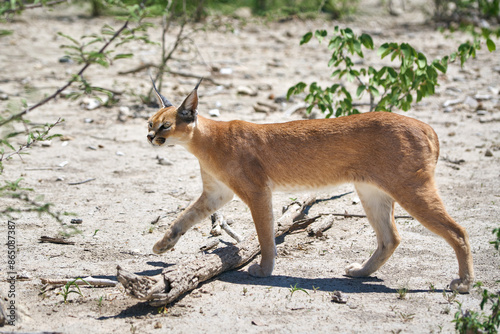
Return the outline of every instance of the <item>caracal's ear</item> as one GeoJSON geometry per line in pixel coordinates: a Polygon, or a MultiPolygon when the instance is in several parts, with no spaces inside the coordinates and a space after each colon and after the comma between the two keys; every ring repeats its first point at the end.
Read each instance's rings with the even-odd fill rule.
{"type": "Polygon", "coordinates": [[[187,122],[191,122],[195,121],[197,115],[198,99],[197,90],[199,86],[203,79],[202,77],[194,89],[185,99],[178,109],[178,116],[183,120],[187,122]]]}
{"type": "Polygon", "coordinates": [[[171,102],[165,97],[160,94],[157,89],[155,85],[155,83],[152,77],[150,76],[153,86],[153,88],[157,97],[159,104],[160,105],[162,109],[168,107],[173,106],[171,102]]]}

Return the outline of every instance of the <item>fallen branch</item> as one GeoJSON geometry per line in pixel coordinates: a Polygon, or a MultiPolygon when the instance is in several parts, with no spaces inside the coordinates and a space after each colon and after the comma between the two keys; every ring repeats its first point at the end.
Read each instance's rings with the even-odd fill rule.
{"type": "Polygon", "coordinates": [[[53,237],[45,236],[41,236],[39,241],[42,243],[46,242],[51,243],[59,244],[74,245],[75,243],[76,242],[66,240],[66,239],[59,237],[53,237]]]}
{"type": "Polygon", "coordinates": [[[82,181],[74,182],[69,182],[68,185],[78,185],[90,182],[95,180],[95,178],[90,178],[82,181]]]}
{"type": "Polygon", "coordinates": [[[238,242],[241,242],[243,239],[239,234],[232,229],[224,218],[222,214],[221,214],[217,212],[213,214],[212,214],[211,218],[212,222],[212,229],[210,233],[213,235],[219,235],[221,234],[221,230],[223,230],[230,236],[238,242]]]}
{"type": "Polygon", "coordinates": [[[90,277],[83,278],[83,280],[75,280],[74,278],[66,279],[55,279],[41,278],[41,283],[44,284],[56,286],[61,286],[65,285],[70,282],[77,285],[86,285],[90,284],[94,287],[113,287],[117,285],[118,281],[108,279],[104,279],[96,278],[89,276],[90,277]]]}
{"type": "MultiPolygon", "coordinates": [[[[193,259],[166,268],[161,274],[154,276],[141,276],[128,272],[117,265],[117,278],[123,285],[127,293],[133,297],[146,301],[153,306],[161,306],[173,302],[182,295],[194,289],[201,283],[226,271],[240,267],[251,261],[260,251],[259,243],[254,233],[239,244],[217,249],[209,254],[202,254],[193,259]]],[[[302,219],[315,201],[315,197],[311,197],[302,204],[297,203],[291,204],[281,218],[277,220],[276,238],[288,232],[295,220],[302,219]]]]}
{"type": "Polygon", "coordinates": [[[321,220],[312,224],[308,226],[306,230],[309,236],[321,237],[322,236],[324,231],[330,228],[333,224],[334,219],[329,219],[325,220],[321,220]]]}
{"type": "MultiPolygon", "coordinates": [[[[344,213],[320,213],[319,216],[323,216],[327,215],[336,216],[347,218],[367,218],[367,216],[366,215],[356,214],[350,214],[346,212],[344,213]]],[[[397,216],[394,216],[395,219],[414,219],[414,217],[406,215],[401,215],[397,216]]]]}

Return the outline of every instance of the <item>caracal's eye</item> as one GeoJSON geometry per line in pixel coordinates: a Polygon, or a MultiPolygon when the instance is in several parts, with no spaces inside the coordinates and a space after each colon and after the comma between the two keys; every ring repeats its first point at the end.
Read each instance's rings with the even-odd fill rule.
{"type": "Polygon", "coordinates": [[[148,126],[150,130],[153,126],[153,123],[152,122],[148,122],[148,126]]]}
{"type": "Polygon", "coordinates": [[[171,125],[167,123],[163,124],[162,124],[159,130],[166,130],[170,129],[171,125]]]}

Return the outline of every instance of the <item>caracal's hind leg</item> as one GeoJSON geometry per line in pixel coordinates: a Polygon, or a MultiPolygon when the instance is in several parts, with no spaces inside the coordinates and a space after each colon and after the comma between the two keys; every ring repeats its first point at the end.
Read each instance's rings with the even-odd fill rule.
{"type": "Polygon", "coordinates": [[[409,194],[400,193],[395,196],[396,201],[410,214],[428,229],[442,237],[450,244],[455,251],[459,266],[459,278],[452,281],[449,287],[453,290],[464,294],[468,292],[474,280],[473,263],[468,235],[465,229],[453,220],[447,212],[441,199],[438,193],[432,179],[427,182],[415,187],[413,192],[409,194]]]}
{"type": "Polygon", "coordinates": [[[370,258],[362,264],[354,263],[345,268],[348,276],[359,277],[368,276],[377,270],[386,262],[396,249],[400,242],[400,237],[397,231],[394,220],[394,200],[388,194],[376,187],[368,184],[355,184],[357,192],[367,216],[368,220],[375,231],[377,239],[377,248],[370,258]]]}
{"type": "Polygon", "coordinates": [[[194,225],[214,212],[228,202],[234,197],[234,192],[224,184],[202,171],[201,172],[203,183],[203,191],[200,197],[180,214],[180,215],[170,226],[164,235],[163,238],[156,242],[153,248],[153,252],[157,254],[165,252],[173,247],[184,233],[194,225]]]}

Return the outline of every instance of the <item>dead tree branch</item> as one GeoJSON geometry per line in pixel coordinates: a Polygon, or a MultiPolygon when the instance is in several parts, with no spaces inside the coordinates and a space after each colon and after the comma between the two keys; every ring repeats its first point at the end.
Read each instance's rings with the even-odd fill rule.
{"type": "MultiPolygon", "coordinates": [[[[217,249],[210,254],[200,254],[195,258],[166,268],[161,274],[154,276],[141,276],[128,272],[119,266],[117,268],[117,278],[123,285],[127,293],[133,297],[148,302],[153,306],[161,306],[175,301],[182,295],[194,289],[201,283],[226,271],[240,267],[251,261],[260,251],[259,243],[254,233],[239,244],[217,249]]],[[[295,221],[303,218],[316,199],[314,196],[305,200],[302,204],[296,203],[289,206],[287,211],[277,221],[276,238],[287,233],[295,221]]]]}

